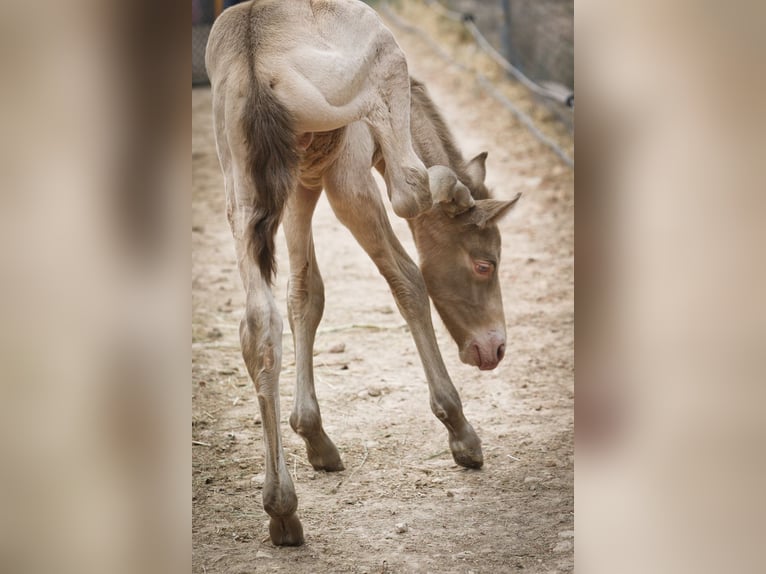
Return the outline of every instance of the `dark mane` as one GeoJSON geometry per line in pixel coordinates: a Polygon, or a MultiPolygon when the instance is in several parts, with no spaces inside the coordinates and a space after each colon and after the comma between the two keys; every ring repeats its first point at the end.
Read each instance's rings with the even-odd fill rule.
{"type": "Polygon", "coordinates": [[[441,114],[431,99],[424,84],[410,76],[411,92],[411,116],[413,143],[415,150],[427,168],[442,163],[438,155],[446,155],[450,167],[457,175],[460,180],[469,187],[475,199],[484,199],[487,195],[485,188],[479,189],[472,185],[466,174],[466,162],[441,114]],[[428,137],[426,130],[437,137],[441,145],[441,150],[434,150],[433,139],[428,137]]]}

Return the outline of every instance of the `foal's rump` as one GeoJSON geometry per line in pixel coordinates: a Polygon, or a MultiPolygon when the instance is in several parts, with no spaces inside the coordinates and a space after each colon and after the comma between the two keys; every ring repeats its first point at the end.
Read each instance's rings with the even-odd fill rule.
{"type": "Polygon", "coordinates": [[[257,2],[237,5],[227,10],[218,18],[211,32],[206,57],[214,98],[224,108],[214,110],[215,122],[224,122],[228,135],[226,145],[232,147],[245,146],[241,153],[232,152],[232,158],[243,157],[233,193],[237,193],[238,199],[251,198],[251,211],[245,233],[251,254],[265,280],[271,282],[275,272],[275,250],[274,239],[289,193],[295,188],[299,158],[293,118],[287,107],[282,104],[269,83],[258,70],[259,52],[265,48],[269,28],[281,20],[279,7],[273,2],[257,2]],[[238,192],[237,187],[249,187],[248,192],[238,192]]]}

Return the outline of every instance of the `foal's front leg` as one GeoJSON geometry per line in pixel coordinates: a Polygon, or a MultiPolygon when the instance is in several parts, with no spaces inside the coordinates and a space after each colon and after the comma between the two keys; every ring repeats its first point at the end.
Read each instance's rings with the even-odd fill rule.
{"type": "Polygon", "coordinates": [[[370,256],[388,283],[401,313],[409,325],[422,362],[430,392],[430,404],[432,411],[448,430],[450,448],[454,459],[459,465],[470,468],[479,468],[484,464],[480,439],[464,415],[460,397],[452,382],[444,364],[436,339],[431,320],[429,300],[420,269],[408,255],[394,234],[374,180],[368,170],[351,169],[335,169],[326,179],[326,191],[332,207],[341,222],[350,229],[356,239],[370,256]]]}

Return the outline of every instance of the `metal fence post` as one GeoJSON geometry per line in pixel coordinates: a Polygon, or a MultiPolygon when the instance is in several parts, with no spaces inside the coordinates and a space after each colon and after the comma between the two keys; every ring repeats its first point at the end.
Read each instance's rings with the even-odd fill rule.
{"type": "Polygon", "coordinates": [[[511,11],[510,0],[501,0],[503,10],[504,22],[501,35],[501,39],[506,57],[511,64],[523,71],[524,69],[522,64],[515,49],[511,32],[511,11]]]}

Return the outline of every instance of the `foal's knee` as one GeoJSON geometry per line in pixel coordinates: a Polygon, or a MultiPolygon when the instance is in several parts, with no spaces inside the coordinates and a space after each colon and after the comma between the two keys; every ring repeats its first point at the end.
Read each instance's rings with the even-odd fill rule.
{"type": "Polygon", "coordinates": [[[419,268],[414,262],[410,261],[403,262],[399,261],[397,265],[398,274],[389,277],[389,285],[400,309],[406,318],[417,318],[430,313],[429,301],[426,286],[419,268]]]}

